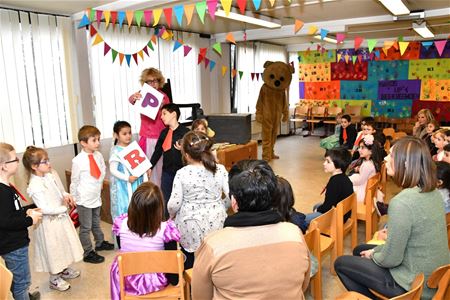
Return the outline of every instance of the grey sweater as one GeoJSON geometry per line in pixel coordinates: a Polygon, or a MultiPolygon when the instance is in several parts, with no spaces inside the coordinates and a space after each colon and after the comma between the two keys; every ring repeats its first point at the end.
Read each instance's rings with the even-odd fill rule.
{"type": "Polygon", "coordinates": [[[447,234],[444,207],[440,193],[436,190],[426,193],[420,193],[420,188],[406,188],[391,200],[388,211],[389,218],[388,223],[388,238],[384,245],[377,246],[374,250],[373,260],[377,265],[389,269],[391,274],[397,283],[408,291],[413,280],[417,274],[423,272],[425,276],[425,284],[422,299],[431,299],[435,292],[426,286],[427,279],[436,268],[450,263],[450,256],[447,241],[447,234]]]}

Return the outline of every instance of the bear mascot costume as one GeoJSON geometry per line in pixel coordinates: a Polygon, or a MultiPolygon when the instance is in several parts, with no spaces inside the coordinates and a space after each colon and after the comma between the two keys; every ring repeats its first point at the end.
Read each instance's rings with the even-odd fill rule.
{"type": "Polygon", "coordinates": [[[294,66],[281,62],[277,62],[265,61],[264,66],[263,79],[264,83],[261,88],[256,106],[256,121],[262,124],[262,158],[267,161],[279,158],[274,152],[274,147],[279,129],[280,121],[286,122],[288,120],[289,108],[286,90],[289,86],[294,72],[294,66]]]}

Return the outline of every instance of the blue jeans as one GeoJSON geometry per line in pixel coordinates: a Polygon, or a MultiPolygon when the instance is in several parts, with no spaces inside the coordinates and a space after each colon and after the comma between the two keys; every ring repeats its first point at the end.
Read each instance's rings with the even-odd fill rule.
{"type": "Polygon", "coordinates": [[[318,203],[313,206],[313,210],[314,212],[307,214],[306,213],[305,221],[308,226],[309,226],[310,222],[314,219],[321,215],[322,215],[322,213],[315,211],[318,207],[322,205],[322,203],[318,203]]]}
{"type": "Polygon", "coordinates": [[[170,198],[172,190],[173,183],[175,175],[175,173],[173,174],[169,172],[167,172],[163,170],[162,172],[161,181],[161,190],[163,194],[164,198],[164,214],[166,219],[170,218],[169,217],[168,209],[167,208],[167,204],[170,198]]]}
{"type": "Polygon", "coordinates": [[[15,300],[29,300],[28,290],[31,283],[31,277],[29,264],[28,249],[28,245],[18,249],[6,254],[2,255],[5,262],[6,267],[13,273],[13,280],[11,288],[11,291],[15,300]]]}

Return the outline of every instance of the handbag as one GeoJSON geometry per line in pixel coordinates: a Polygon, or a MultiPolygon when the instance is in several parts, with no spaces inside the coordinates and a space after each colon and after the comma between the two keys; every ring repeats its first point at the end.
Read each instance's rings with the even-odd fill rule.
{"type": "Polygon", "coordinates": [[[80,225],[79,219],[79,215],[75,206],[71,208],[69,212],[69,216],[71,219],[75,228],[78,228],[80,225]]]}

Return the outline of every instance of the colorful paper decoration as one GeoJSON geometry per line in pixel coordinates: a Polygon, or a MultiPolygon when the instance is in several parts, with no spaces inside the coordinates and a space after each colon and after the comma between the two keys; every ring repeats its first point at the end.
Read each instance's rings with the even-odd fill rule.
{"type": "Polygon", "coordinates": [[[298,52],[298,56],[301,64],[305,63],[308,64],[314,63],[331,62],[335,62],[336,60],[336,54],[335,50],[329,50],[332,51],[331,57],[329,54],[325,55],[319,51],[304,51],[298,52]]]}
{"type": "Polygon", "coordinates": [[[331,81],[329,82],[305,82],[305,98],[308,99],[326,100],[327,99],[340,99],[340,81],[331,81]]]}
{"type": "Polygon", "coordinates": [[[330,68],[330,63],[320,63],[316,64],[300,64],[299,67],[299,77],[300,81],[311,82],[326,82],[330,81],[330,73],[331,75],[330,68]]]}
{"type": "Polygon", "coordinates": [[[450,79],[450,59],[423,59],[419,60],[409,60],[409,72],[408,79],[450,79]]]}
{"type": "Polygon", "coordinates": [[[210,16],[213,21],[215,20],[215,14],[218,2],[218,0],[207,0],[207,4],[208,10],[210,16]]]}
{"type": "Polygon", "coordinates": [[[378,86],[378,100],[412,99],[420,99],[420,90],[421,84],[420,80],[393,80],[391,81],[379,81],[378,86]]]}
{"type": "Polygon", "coordinates": [[[237,3],[241,14],[245,14],[245,12],[247,0],[237,0],[237,3]]]}
{"type": "Polygon", "coordinates": [[[181,27],[182,25],[182,23],[184,11],[184,6],[182,5],[177,5],[179,6],[175,6],[173,10],[175,14],[177,22],[181,27]]]}
{"type": "Polygon", "coordinates": [[[409,44],[409,42],[398,42],[400,50],[400,55],[402,56],[405,52],[409,44]]]}
{"type": "Polygon", "coordinates": [[[124,11],[119,11],[118,14],[119,28],[122,28],[123,22],[125,20],[126,14],[124,11]]]}
{"type": "Polygon", "coordinates": [[[337,81],[340,82],[340,99],[350,100],[353,99],[362,99],[373,100],[377,99],[378,93],[378,82],[364,81],[350,81],[342,80],[344,81],[337,81]]]}
{"type": "Polygon", "coordinates": [[[145,10],[144,13],[144,17],[146,26],[149,26],[151,22],[152,14],[153,16],[153,11],[149,10],[145,10]]]}
{"type": "Polygon", "coordinates": [[[294,28],[294,32],[295,34],[303,27],[304,23],[303,21],[296,19],[295,22],[294,28]]]}
{"type": "MultiPolygon", "coordinates": [[[[450,101],[450,80],[437,80],[432,79],[428,80],[421,80],[421,91],[420,98],[421,100],[440,101],[450,101]]],[[[450,103],[448,108],[450,111],[450,103]]]]}
{"type": "Polygon", "coordinates": [[[361,37],[357,36],[356,38],[355,36],[354,43],[354,47],[356,51],[360,46],[362,43],[364,39],[361,37]]]}
{"type": "Polygon", "coordinates": [[[221,70],[222,76],[224,76],[227,70],[227,67],[226,66],[222,66],[221,70]]]}
{"type": "Polygon", "coordinates": [[[443,58],[450,58],[450,43],[446,43],[441,55],[439,53],[433,41],[428,41],[426,42],[422,42],[422,46],[420,50],[420,59],[424,59],[443,58]]]}
{"type": "Polygon", "coordinates": [[[232,0],[221,0],[221,4],[224,11],[225,11],[225,15],[228,16],[230,12],[231,8],[232,0]]]}
{"type": "Polygon", "coordinates": [[[190,24],[192,20],[193,15],[195,7],[195,3],[191,3],[193,4],[188,4],[184,5],[184,9],[187,21],[187,25],[191,25],[190,24]]]}
{"type": "Polygon", "coordinates": [[[368,44],[368,48],[370,54],[373,50],[378,40],[376,39],[369,39],[367,40],[368,44]]]}
{"type": "Polygon", "coordinates": [[[134,12],[135,11],[127,11],[125,12],[128,25],[128,28],[130,28],[133,20],[134,12]]]}
{"type": "Polygon", "coordinates": [[[226,36],[226,40],[234,44],[236,44],[236,42],[232,33],[230,31],[226,36]]]}
{"type": "Polygon", "coordinates": [[[167,24],[169,28],[171,27],[172,17],[173,8],[171,7],[167,8],[164,8],[163,10],[166,21],[167,24]]]}
{"type": "Polygon", "coordinates": [[[396,61],[372,61],[368,62],[368,80],[372,81],[387,80],[408,80],[408,73],[409,61],[404,61],[398,60],[396,61]]]}
{"type": "Polygon", "coordinates": [[[97,27],[99,27],[102,17],[102,13],[103,13],[101,10],[97,10],[96,13],[96,17],[97,27]]]}
{"type": "Polygon", "coordinates": [[[447,42],[446,40],[442,40],[438,41],[434,41],[434,44],[438,52],[439,56],[442,56],[443,51],[445,46],[447,42]]]}
{"type": "Polygon", "coordinates": [[[105,21],[105,28],[107,29],[110,22],[111,14],[111,12],[109,11],[104,11],[103,14],[105,21]]]}
{"type": "Polygon", "coordinates": [[[411,100],[373,100],[371,110],[373,116],[376,117],[382,116],[390,118],[409,118],[411,115],[411,109],[413,101],[411,100]]]}
{"type": "Polygon", "coordinates": [[[337,63],[331,63],[331,80],[367,80],[368,74],[368,62],[356,63],[357,64],[351,63],[347,64],[343,62],[337,63]]]}
{"type": "Polygon", "coordinates": [[[316,33],[318,29],[317,26],[313,25],[311,25],[308,30],[308,34],[311,35],[315,34],[316,33]]]}
{"type": "Polygon", "coordinates": [[[153,20],[154,18],[153,26],[155,26],[159,23],[161,15],[162,15],[162,9],[154,9],[153,12],[153,20]]]}
{"type": "Polygon", "coordinates": [[[184,47],[184,57],[186,57],[192,49],[193,48],[187,45],[182,46],[184,47]]]}
{"type": "Polygon", "coordinates": [[[337,43],[341,43],[343,42],[345,38],[345,34],[341,33],[337,33],[336,36],[337,43]]]}
{"type": "Polygon", "coordinates": [[[321,28],[323,29],[320,29],[320,35],[322,40],[326,37],[329,31],[330,30],[325,29],[321,28]]]}
{"type": "MultiPolygon", "coordinates": [[[[401,53],[399,49],[399,45],[396,41],[391,48],[385,52],[383,47],[383,51],[382,51],[380,56],[380,60],[407,60],[418,59],[420,55],[420,43],[418,42],[410,42],[406,48],[403,55],[401,53]],[[394,46],[397,45],[397,48],[394,46]]],[[[380,50],[382,49],[377,49],[380,50]]]]}
{"type": "Polygon", "coordinates": [[[259,10],[261,4],[261,0],[253,0],[253,3],[256,10],[259,10]]]}

